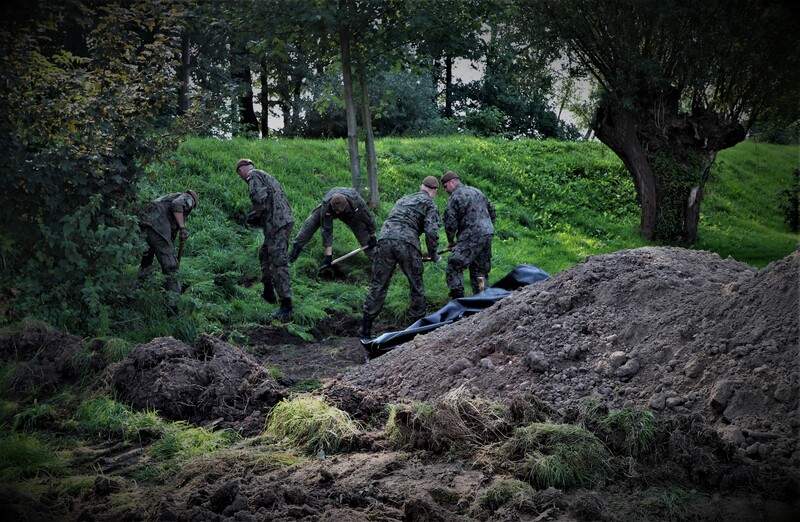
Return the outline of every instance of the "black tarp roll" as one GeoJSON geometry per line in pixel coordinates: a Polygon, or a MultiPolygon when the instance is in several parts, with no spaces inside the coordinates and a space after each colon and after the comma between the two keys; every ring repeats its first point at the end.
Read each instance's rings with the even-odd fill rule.
{"type": "Polygon", "coordinates": [[[477,295],[455,299],[437,311],[420,319],[402,331],[391,332],[385,333],[374,339],[362,339],[361,342],[368,354],[369,359],[375,358],[408,341],[418,335],[477,313],[491,306],[508,295],[515,290],[549,277],[547,273],[532,264],[521,264],[516,267],[504,277],[477,295]]]}

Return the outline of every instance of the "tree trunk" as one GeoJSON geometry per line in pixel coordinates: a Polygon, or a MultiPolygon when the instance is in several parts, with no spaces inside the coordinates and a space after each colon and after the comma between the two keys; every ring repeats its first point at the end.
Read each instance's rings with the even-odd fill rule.
{"type": "Polygon", "coordinates": [[[340,38],[342,65],[344,92],[347,126],[347,138],[350,162],[351,182],[352,186],[355,190],[360,191],[361,180],[360,161],[358,146],[357,125],[356,111],[353,97],[352,68],[350,52],[350,35],[347,29],[343,29],[340,33],[340,38]]]}
{"type": "Polygon", "coordinates": [[[445,62],[446,65],[445,70],[445,117],[453,117],[452,98],[453,63],[453,57],[450,55],[446,55],[445,62]]]}
{"type": "Polygon", "coordinates": [[[636,133],[637,124],[638,120],[635,113],[624,109],[617,109],[601,106],[598,111],[592,127],[598,139],[615,152],[632,175],[638,199],[641,206],[640,235],[647,240],[653,240],[655,236],[657,203],[655,179],[652,172],[649,161],[636,133]]]}
{"type": "Polygon", "coordinates": [[[262,112],[260,125],[261,127],[261,138],[269,138],[269,119],[270,103],[268,85],[268,67],[266,59],[262,59],[261,62],[260,78],[261,82],[261,89],[259,95],[259,100],[262,112]]]}
{"type": "MultiPolygon", "coordinates": [[[[252,75],[249,67],[246,63],[246,60],[242,60],[245,64],[237,66],[234,62],[234,70],[233,77],[236,81],[236,85],[238,90],[238,107],[241,127],[246,132],[259,132],[259,124],[254,109],[252,83],[252,75]]],[[[248,52],[242,51],[239,56],[244,57],[248,52]]]]}
{"type": "Polygon", "coordinates": [[[190,38],[188,34],[184,33],[181,39],[181,56],[179,96],[179,114],[183,115],[188,111],[190,106],[189,95],[190,73],[191,67],[191,59],[190,38]]]}
{"type": "Polygon", "coordinates": [[[368,88],[364,69],[362,68],[359,75],[362,105],[362,122],[365,132],[365,143],[367,174],[367,181],[369,192],[368,205],[372,210],[379,206],[380,202],[378,185],[376,151],[375,146],[374,136],[371,123],[371,115],[369,103],[368,88]]]}
{"type": "Polygon", "coordinates": [[[744,128],[736,121],[723,121],[718,115],[697,110],[690,115],[677,112],[677,102],[674,111],[661,111],[631,110],[601,104],[592,127],[598,138],[618,155],[632,175],[642,210],[640,232],[643,238],[664,243],[685,242],[690,244],[696,241],[704,187],[718,150],[731,147],[745,138],[744,128]]]}

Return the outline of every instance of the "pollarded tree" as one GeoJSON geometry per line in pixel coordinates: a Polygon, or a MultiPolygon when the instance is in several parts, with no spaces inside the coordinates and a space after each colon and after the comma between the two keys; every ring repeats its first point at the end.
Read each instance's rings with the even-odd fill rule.
{"type": "Polygon", "coordinates": [[[793,2],[774,0],[707,0],[699,3],[686,0],[540,0],[536,2],[517,0],[520,27],[531,42],[561,41],[565,49],[601,86],[601,98],[592,126],[597,137],[620,157],[633,177],[642,209],[640,233],[646,240],[695,242],[704,187],[718,151],[733,146],[746,138],[747,130],[767,111],[788,99],[795,112],[784,116],[797,120],[797,101],[800,97],[800,54],[797,29],[798,15],[793,2]]]}

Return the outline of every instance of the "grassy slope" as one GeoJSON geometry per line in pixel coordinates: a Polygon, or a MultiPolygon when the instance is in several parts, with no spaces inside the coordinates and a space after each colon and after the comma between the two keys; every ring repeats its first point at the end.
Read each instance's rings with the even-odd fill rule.
{"type": "MultiPolygon", "coordinates": [[[[520,263],[531,263],[552,274],[576,264],[587,256],[647,245],[637,234],[639,215],[633,187],[619,160],[603,144],[524,140],[515,142],[460,137],[414,139],[392,138],[377,141],[381,206],[375,211],[380,225],[397,198],[417,190],[422,177],[455,169],[465,183],[481,188],[498,209],[491,280],[496,280],[520,263]]],[[[334,186],[350,186],[346,142],[339,140],[237,140],[191,139],[182,147],[169,164],[156,165],[142,188],[146,198],[173,190],[196,189],[200,195],[200,207],[188,220],[192,233],[181,270],[182,280],[190,285],[182,300],[192,311],[189,331],[233,330],[262,321],[265,315],[275,307],[260,301],[260,276],[256,253],[262,234],[241,226],[250,207],[246,186],[233,171],[239,157],[247,157],[279,179],[290,197],[295,215],[295,233],[325,192],[334,186]]],[[[745,143],[721,153],[706,191],[698,242],[693,248],[711,250],[758,267],[785,256],[794,249],[799,237],[788,232],[777,209],[776,192],[790,185],[791,174],[797,163],[797,147],[745,143]]],[[[352,271],[349,281],[320,281],[315,274],[323,253],[318,233],[291,269],[295,306],[295,326],[299,332],[330,313],[358,314],[369,287],[368,261],[360,255],[345,262],[352,271]]],[[[407,305],[406,279],[397,272],[384,309],[383,319],[403,323],[407,305]]],[[[447,302],[443,265],[427,265],[425,276],[426,291],[432,310],[447,302]]],[[[336,221],[334,257],[358,247],[352,233],[336,221]]],[[[447,201],[442,190],[436,200],[442,211],[447,201]]],[[[138,324],[137,338],[145,333],[138,324]]]]}

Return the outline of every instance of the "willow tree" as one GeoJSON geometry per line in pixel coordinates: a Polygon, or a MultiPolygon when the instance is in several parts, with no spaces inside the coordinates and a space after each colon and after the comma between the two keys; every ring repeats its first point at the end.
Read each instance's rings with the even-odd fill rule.
{"type": "Polygon", "coordinates": [[[592,125],[595,135],[621,158],[634,180],[641,207],[640,233],[644,238],[667,243],[679,241],[695,242],[704,188],[718,151],[742,142],[752,124],[786,100],[791,113],[782,116],[796,120],[800,86],[800,49],[798,45],[797,10],[793,2],[769,0],[707,0],[699,3],[686,0],[540,0],[536,2],[517,0],[519,29],[535,45],[558,41],[583,72],[594,77],[602,92],[592,125]]]}

